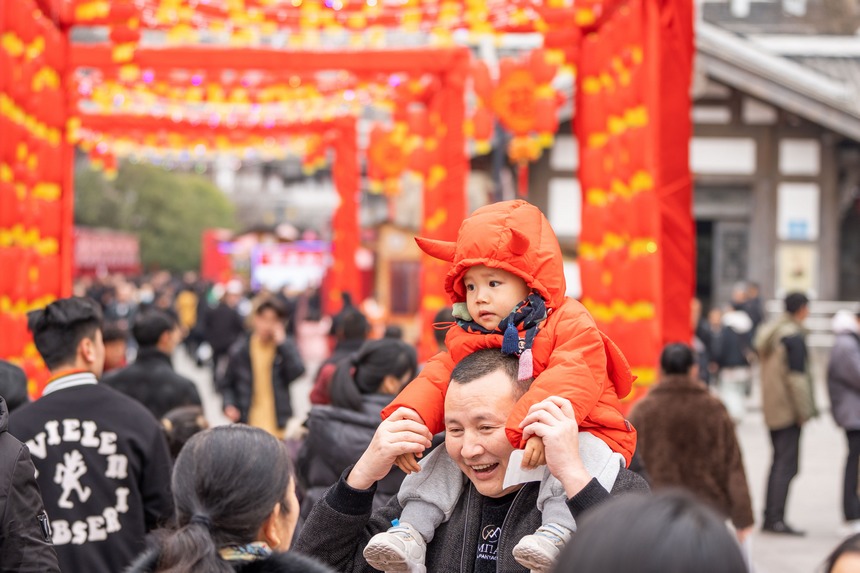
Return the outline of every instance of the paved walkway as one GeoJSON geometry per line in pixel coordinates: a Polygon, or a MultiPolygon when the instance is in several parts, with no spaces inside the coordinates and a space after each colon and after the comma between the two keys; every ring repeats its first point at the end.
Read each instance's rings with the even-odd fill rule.
{"type": "MultiPolygon", "coordinates": [[[[750,542],[753,557],[754,573],[811,573],[819,571],[825,558],[841,539],[837,529],[842,525],[841,506],[842,475],[847,448],[844,433],[835,425],[827,411],[807,425],[802,434],[800,474],[792,483],[786,520],[792,525],[808,532],[805,538],[784,537],[761,533],[757,528],[750,542]]],[[[753,500],[755,516],[760,527],[766,481],[771,459],[770,441],[758,403],[758,398],[754,395],[749,402],[749,411],[738,431],[753,500]]],[[[207,368],[198,368],[181,349],[174,359],[177,370],[197,382],[210,425],[224,424],[227,420],[221,412],[220,400],[212,390],[211,371],[207,368]]],[[[315,355],[306,364],[308,373],[291,386],[291,393],[297,418],[303,419],[309,409],[310,376],[315,372],[321,359],[315,355]]],[[[818,384],[819,405],[828,405],[822,384],[818,384]]]]}

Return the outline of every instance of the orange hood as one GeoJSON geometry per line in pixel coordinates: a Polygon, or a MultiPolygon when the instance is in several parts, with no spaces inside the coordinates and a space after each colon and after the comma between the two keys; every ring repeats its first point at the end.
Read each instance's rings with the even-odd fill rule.
{"type": "Polygon", "coordinates": [[[550,308],[558,308],[564,300],[566,289],[561,251],[556,237],[548,221],[538,208],[522,200],[495,203],[478,209],[461,224],[456,242],[449,242],[417,237],[416,241],[422,250],[433,257],[454,263],[446,277],[445,288],[453,302],[465,302],[465,290],[463,284],[463,276],[469,267],[481,264],[510,272],[524,279],[528,285],[542,296],[550,308]]]}

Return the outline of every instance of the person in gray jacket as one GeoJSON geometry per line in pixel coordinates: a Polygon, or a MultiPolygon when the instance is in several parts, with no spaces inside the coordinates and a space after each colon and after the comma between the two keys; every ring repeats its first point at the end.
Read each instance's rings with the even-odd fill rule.
{"type": "Polygon", "coordinates": [[[854,533],[860,532],[860,498],[858,498],[858,463],[860,463],[860,315],[855,315],[849,311],[843,310],[836,313],[832,325],[836,337],[828,365],[827,380],[831,404],[831,411],[836,424],[845,430],[848,443],[848,452],[844,477],[843,500],[843,510],[848,529],[854,533]]]}
{"type": "MultiPolygon", "coordinates": [[[[438,527],[426,548],[426,559],[421,570],[437,573],[528,572],[513,558],[512,549],[523,536],[533,533],[542,523],[537,504],[539,482],[505,484],[505,478],[513,449],[505,434],[505,422],[518,397],[525,392],[529,381],[518,382],[518,358],[503,355],[496,349],[487,349],[468,356],[455,367],[445,400],[446,450],[460,468],[465,485],[449,520],[438,527]]],[[[294,549],[324,561],[338,571],[348,573],[371,573],[376,570],[368,564],[365,548],[373,535],[386,530],[399,518],[402,508],[395,497],[385,506],[373,512],[372,505],[377,483],[387,475],[398,455],[409,452],[420,455],[430,446],[432,436],[415,414],[402,407],[381,423],[365,453],[314,506],[294,549]]],[[[580,452],[579,434],[570,402],[557,397],[550,397],[535,405],[523,421],[524,434],[541,436],[545,447],[548,471],[562,483],[568,497],[568,506],[573,516],[610,497],[609,491],[590,473],[580,452]]],[[[621,467],[611,488],[613,494],[649,490],[643,478],[621,467]]]]}

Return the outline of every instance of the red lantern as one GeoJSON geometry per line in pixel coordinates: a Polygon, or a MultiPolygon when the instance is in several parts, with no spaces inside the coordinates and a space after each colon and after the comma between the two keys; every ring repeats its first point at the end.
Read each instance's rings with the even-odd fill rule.
{"type": "Polygon", "coordinates": [[[535,90],[537,86],[531,74],[523,68],[513,68],[501,78],[499,85],[495,91],[492,98],[493,108],[504,126],[515,135],[520,135],[528,133],[534,128],[535,114],[535,90]]]}

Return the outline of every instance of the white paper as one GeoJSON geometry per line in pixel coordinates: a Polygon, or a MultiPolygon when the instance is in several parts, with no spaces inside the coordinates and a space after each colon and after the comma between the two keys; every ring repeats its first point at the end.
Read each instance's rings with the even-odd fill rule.
{"type": "Polygon", "coordinates": [[[514,450],[510,456],[503,484],[504,489],[518,484],[539,481],[543,478],[545,467],[541,466],[534,469],[522,469],[522,462],[524,454],[524,450],[514,450]]]}

